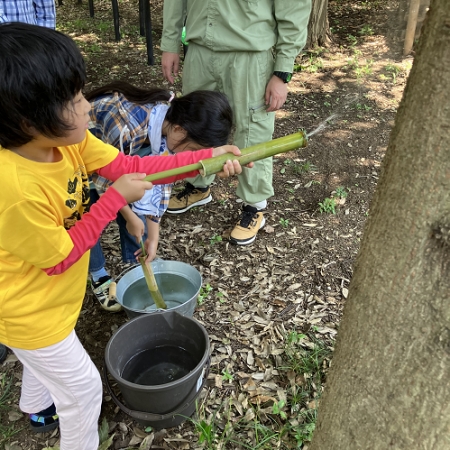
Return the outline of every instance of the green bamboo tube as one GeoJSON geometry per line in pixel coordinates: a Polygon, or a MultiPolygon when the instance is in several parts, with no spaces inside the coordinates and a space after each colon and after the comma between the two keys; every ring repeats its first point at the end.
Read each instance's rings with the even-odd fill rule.
{"type": "Polygon", "coordinates": [[[141,240],[142,257],[140,255],[139,259],[150,294],[154,302],[156,307],[160,309],[167,309],[167,305],[166,305],[160,292],[150,263],[148,265],[145,261],[147,257],[143,241],[141,240]]]}
{"type": "Polygon", "coordinates": [[[165,171],[149,175],[144,179],[150,182],[177,175],[190,172],[195,170],[199,170],[202,176],[207,176],[222,171],[224,163],[228,160],[238,160],[242,166],[252,162],[282,153],[294,150],[300,148],[306,147],[307,143],[306,133],[300,130],[299,132],[249,147],[241,149],[241,156],[236,156],[232,154],[228,153],[219,156],[206,159],[196,163],[165,171]]]}

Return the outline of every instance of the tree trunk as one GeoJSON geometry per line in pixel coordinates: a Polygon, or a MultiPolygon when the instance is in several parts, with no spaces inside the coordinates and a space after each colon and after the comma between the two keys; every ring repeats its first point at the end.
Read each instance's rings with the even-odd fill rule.
{"type": "Polygon", "coordinates": [[[306,45],[307,50],[319,46],[327,46],[331,41],[331,34],[329,29],[328,14],[328,0],[312,0],[312,9],[308,26],[308,37],[306,45]]]}
{"type": "Polygon", "coordinates": [[[337,339],[336,348],[325,390],[319,409],[318,420],[310,450],[406,450],[417,449],[448,450],[450,446],[450,150],[450,10],[447,0],[432,0],[415,60],[396,119],[362,243],[337,339]]]}

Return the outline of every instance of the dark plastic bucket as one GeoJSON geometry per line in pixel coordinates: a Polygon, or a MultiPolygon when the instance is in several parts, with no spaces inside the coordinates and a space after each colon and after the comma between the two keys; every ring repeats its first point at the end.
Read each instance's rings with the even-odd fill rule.
{"type": "Polygon", "coordinates": [[[209,337],[204,327],[195,319],[183,316],[175,311],[158,311],[151,314],[138,316],[125,324],[113,335],[106,346],[105,355],[105,380],[108,391],[115,402],[123,411],[145,426],[151,426],[157,429],[172,427],[180,424],[194,413],[196,407],[195,402],[205,383],[209,371],[210,353],[209,337]],[[147,385],[139,384],[125,379],[123,375],[130,363],[136,356],[155,349],[178,347],[184,349],[192,360],[192,370],[180,378],[163,384],[147,385]],[[109,383],[107,373],[117,382],[125,405],[114,394],[109,383]]]}

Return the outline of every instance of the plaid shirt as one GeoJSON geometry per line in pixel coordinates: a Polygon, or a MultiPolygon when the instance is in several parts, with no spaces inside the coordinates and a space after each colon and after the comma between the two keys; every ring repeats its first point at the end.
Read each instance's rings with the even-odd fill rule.
{"type": "MultiPolygon", "coordinates": [[[[157,114],[162,105],[138,105],[127,100],[122,94],[116,93],[112,95],[106,95],[91,102],[90,119],[91,117],[90,130],[97,138],[116,147],[125,153],[142,156],[151,155],[167,155],[171,154],[167,148],[165,136],[160,136],[160,148],[153,148],[146,142],[152,127],[161,127],[165,114],[157,114]]],[[[139,201],[132,204],[132,208],[135,213],[149,217],[152,221],[159,223],[161,217],[167,209],[171,191],[171,184],[156,185],[139,201]]],[[[91,177],[97,191],[101,194],[113,183],[95,173],[91,177]]]]}
{"type": "Polygon", "coordinates": [[[55,29],[56,23],[55,0],[0,0],[0,23],[13,22],[22,22],[46,27],[55,29]]]}

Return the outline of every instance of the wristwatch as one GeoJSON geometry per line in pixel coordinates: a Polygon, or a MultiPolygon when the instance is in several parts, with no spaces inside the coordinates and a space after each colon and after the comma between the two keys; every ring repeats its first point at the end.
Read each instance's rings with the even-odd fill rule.
{"type": "Polygon", "coordinates": [[[273,74],[274,75],[281,79],[284,83],[288,83],[291,79],[292,77],[292,73],[276,71],[274,71],[273,74]]]}

